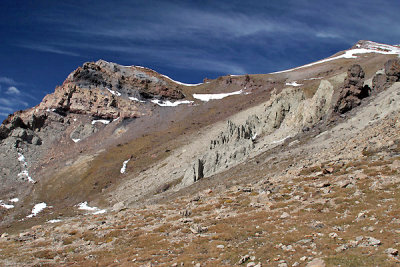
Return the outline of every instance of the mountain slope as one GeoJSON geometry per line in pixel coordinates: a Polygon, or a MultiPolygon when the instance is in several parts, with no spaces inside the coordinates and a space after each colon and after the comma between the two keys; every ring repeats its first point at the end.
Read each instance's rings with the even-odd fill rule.
{"type": "MultiPolygon", "coordinates": [[[[389,186],[396,195],[398,179],[397,165],[398,114],[399,48],[362,40],[352,48],[321,61],[279,73],[222,77],[196,85],[184,85],[143,67],[127,67],[103,61],[86,64],[69,75],[66,81],[36,107],[10,116],[1,126],[2,186],[1,227],[9,232],[54,219],[64,220],[50,232],[38,226],[25,238],[26,250],[43,251],[30,247],[32,236],[41,237],[45,248],[49,237],[59,234],[63,240],[72,235],[70,244],[63,242],[58,253],[24,258],[31,263],[44,262],[47,255],[49,263],[77,261],[101,262],[105,265],[110,259],[107,242],[119,244],[114,250],[126,248],[127,240],[135,240],[139,232],[146,233],[163,227],[167,230],[154,233],[155,243],[168,242],[163,233],[174,235],[177,243],[208,241],[213,247],[201,243],[207,252],[184,257],[191,245],[174,250],[182,262],[200,261],[210,265],[220,264],[231,265],[237,263],[245,249],[253,245],[247,243],[239,250],[226,247],[243,243],[244,237],[256,232],[270,240],[277,248],[257,258],[264,263],[283,248],[278,243],[278,234],[298,226],[296,220],[324,221],[324,226],[329,224],[323,214],[330,215],[342,212],[345,207],[337,201],[351,202],[355,208],[348,211],[350,217],[363,206],[352,202],[358,195],[387,194],[378,190],[389,186]],[[100,252],[95,258],[75,258],[64,251],[86,241],[90,243],[91,253],[100,252]],[[108,220],[110,228],[97,227],[95,222],[79,224],[75,220],[89,220],[93,215],[81,218],[81,212],[98,213],[96,221],[108,220]],[[250,218],[256,222],[270,218],[264,230],[247,229],[242,223],[250,218]],[[185,223],[178,220],[177,209],[191,209],[184,217],[192,217],[185,223]],[[43,210],[28,218],[34,205],[42,203],[43,210]],[[217,244],[223,245],[228,256],[217,256],[217,244]],[[265,232],[272,222],[278,223],[275,233],[265,232]],[[121,237],[121,231],[129,231],[133,235],[126,240],[121,237]],[[238,218],[226,229],[227,217],[238,218]],[[76,228],[78,235],[67,233],[70,227],[76,228]],[[89,237],[94,226],[100,235],[89,237]],[[200,195],[201,202],[191,200],[193,195],[200,195]],[[202,226],[208,227],[210,234],[203,234],[202,226]],[[373,190],[368,189],[368,184],[377,182],[373,190]],[[126,222],[118,232],[116,224],[126,222]],[[310,217],[301,209],[311,209],[310,217]],[[166,215],[158,215],[158,210],[166,210],[166,215]],[[214,254],[215,261],[203,257],[214,254]],[[146,225],[139,224],[137,220],[146,220],[146,225]],[[360,174],[367,175],[357,182],[360,174]],[[351,194],[343,198],[344,192],[351,194]],[[325,208],[333,212],[322,212],[325,208]],[[347,183],[343,190],[341,183],[347,183]],[[227,233],[228,228],[235,232],[227,233]]],[[[142,240],[144,253],[136,257],[139,262],[157,261],[172,264],[169,257],[160,255],[149,258],[151,251],[161,250],[142,240]]],[[[299,248],[285,261],[293,263],[297,253],[329,255],[325,239],[317,242],[315,237],[310,244],[317,244],[319,251],[299,248]]],[[[8,247],[18,247],[11,238],[5,237],[1,246],[8,253],[3,263],[15,262],[8,247]]],[[[384,234],[380,239],[386,245],[392,242],[384,234]]],[[[328,235],[332,228],[328,227],[319,234],[328,235]]],[[[118,251],[123,260],[134,260],[118,251]]],[[[386,263],[387,256],[382,257],[382,262],[386,263]]],[[[252,250],[258,255],[262,250],[252,250]]]]}

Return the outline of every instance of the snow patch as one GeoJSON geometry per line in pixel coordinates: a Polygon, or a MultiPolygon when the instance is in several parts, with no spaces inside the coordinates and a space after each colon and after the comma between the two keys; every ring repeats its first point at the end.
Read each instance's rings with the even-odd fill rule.
{"type": "Polygon", "coordinates": [[[59,219],[53,219],[46,222],[51,223],[57,223],[62,221],[59,219]]]}
{"type": "Polygon", "coordinates": [[[193,96],[194,98],[202,101],[207,102],[211,100],[219,100],[229,96],[235,95],[239,95],[243,93],[243,90],[238,90],[240,91],[237,91],[229,93],[211,94],[193,94],[193,96]]]}
{"type": "Polygon", "coordinates": [[[355,55],[362,54],[370,53],[387,54],[396,54],[400,56],[400,47],[393,46],[372,42],[367,42],[366,47],[367,48],[359,48],[361,46],[357,46],[358,48],[347,50],[344,54],[338,56],[325,59],[315,62],[298,67],[282,71],[274,72],[269,74],[274,74],[283,73],[303,68],[335,60],[343,58],[349,59],[353,59],[358,57],[355,55]]]}
{"type": "Polygon", "coordinates": [[[87,201],[81,203],[80,202],[77,206],[79,210],[84,210],[94,212],[91,214],[101,214],[106,212],[106,210],[104,209],[102,210],[96,207],[92,207],[88,206],[87,201]]]}
{"type": "Polygon", "coordinates": [[[304,84],[299,84],[295,81],[288,83],[286,83],[286,85],[296,87],[301,86],[304,84]]]}
{"type": "Polygon", "coordinates": [[[80,141],[82,139],[73,139],[72,137],[72,141],[76,143],[80,141]]]}
{"type": "Polygon", "coordinates": [[[91,122],[92,124],[93,125],[98,122],[102,123],[106,125],[110,123],[110,121],[108,120],[94,120],[91,122]]]}
{"type": "Polygon", "coordinates": [[[7,204],[2,201],[1,199],[0,202],[0,207],[2,207],[6,209],[10,209],[14,208],[14,205],[10,204],[7,204]]]}
{"type": "Polygon", "coordinates": [[[100,210],[99,210],[93,213],[94,215],[101,214],[105,213],[107,211],[104,209],[100,210]]]}
{"type": "Polygon", "coordinates": [[[120,92],[112,90],[107,88],[108,91],[112,94],[117,96],[121,96],[122,94],[120,92]]]}
{"type": "Polygon", "coordinates": [[[139,100],[138,98],[134,97],[128,97],[130,100],[138,102],[145,103],[146,101],[139,100]]]}
{"type": "Polygon", "coordinates": [[[48,206],[47,205],[47,204],[43,202],[41,203],[39,203],[34,206],[30,215],[27,216],[27,218],[30,218],[35,216],[39,213],[48,206]]]}
{"type": "Polygon", "coordinates": [[[34,183],[36,183],[35,182],[29,174],[29,173],[27,169],[28,164],[27,163],[23,154],[22,153],[18,153],[18,162],[19,160],[22,164],[22,168],[23,168],[22,172],[20,172],[17,176],[20,178],[26,178],[29,182],[34,183]]]}
{"type": "Polygon", "coordinates": [[[177,81],[176,81],[165,75],[160,75],[163,76],[165,78],[166,78],[175,83],[178,84],[186,86],[197,86],[202,84],[203,83],[191,84],[184,83],[177,81]]]}
{"type": "Polygon", "coordinates": [[[126,172],[126,169],[127,163],[131,160],[129,159],[123,162],[123,164],[122,169],[121,167],[120,173],[122,174],[126,172]]]}
{"type": "Polygon", "coordinates": [[[172,102],[168,100],[164,101],[165,100],[152,99],[151,102],[160,106],[166,107],[166,106],[170,107],[174,107],[183,104],[190,104],[194,102],[192,101],[184,100],[180,100],[172,102]]]}
{"type": "Polygon", "coordinates": [[[26,166],[27,164],[25,160],[25,158],[23,154],[19,153],[18,154],[18,160],[21,162],[23,162],[23,165],[26,166]]]}
{"type": "Polygon", "coordinates": [[[9,200],[10,202],[15,203],[19,201],[19,198],[13,198],[9,200]]]}

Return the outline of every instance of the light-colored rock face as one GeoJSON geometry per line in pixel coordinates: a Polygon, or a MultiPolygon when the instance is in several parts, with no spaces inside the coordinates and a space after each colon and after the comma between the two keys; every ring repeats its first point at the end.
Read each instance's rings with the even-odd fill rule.
{"type": "Polygon", "coordinates": [[[302,88],[286,88],[281,93],[273,95],[269,101],[265,104],[264,112],[249,116],[244,124],[237,125],[230,121],[228,121],[226,130],[220,133],[215,140],[211,140],[211,144],[208,150],[199,158],[186,170],[182,185],[186,186],[197,181],[203,177],[207,177],[224,170],[243,161],[249,157],[261,152],[263,147],[268,147],[275,144],[279,144],[289,137],[292,137],[299,133],[305,128],[310,128],[328,116],[331,111],[334,87],[330,81],[326,80],[322,80],[317,90],[312,98],[306,98],[302,88]]]}
{"type": "Polygon", "coordinates": [[[209,176],[221,169],[223,169],[236,162],[241,160],[247,156],[249,152],[254,148],[254,141],[256,137],[255,129],[258,118],[252,115],[244,125],[237,125],[230,121],[228,121],[226,130],[218,135],[216,139],[211,140],[209,149],[202,158],[196,160],[192,167],[188,168],[182,181],[182,185],[189,185],[206,176],[209,176]]]}

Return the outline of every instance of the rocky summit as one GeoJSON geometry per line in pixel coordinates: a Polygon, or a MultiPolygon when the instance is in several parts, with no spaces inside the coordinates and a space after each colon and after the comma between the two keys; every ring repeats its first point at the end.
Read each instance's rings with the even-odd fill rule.
{"type": "Polygon", "coordinates": [[[0,265],[7,266],[268,266],[393,266],[399,265],[400,194],[400,47],[366,41],[360,41],[352,47],[325,59],[292,69],[268,74],[229,75],[195,84],[183,84],[145,67],[120,65],[102,60],[86,63],[74,71],[37,106],[10,115],[0,127],[0,265]]]}

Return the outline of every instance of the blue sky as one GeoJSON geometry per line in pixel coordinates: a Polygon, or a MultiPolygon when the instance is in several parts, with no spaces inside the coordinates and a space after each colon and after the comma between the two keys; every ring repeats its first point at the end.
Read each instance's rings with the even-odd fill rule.
{"type": "Polygon", "coordinates": [[[201,82],[205,77],[212,78],[227,74],[266,73],[295,67],[323,58],[350,47],[360,39],[392,44],[400,44],[400,25],[397,20],[400,9],[400,1],[388,0],[323,1],[319,0],[219,1],[158,1],[146,0],[142,1],[102,0],[93,1],[15,0],[1,0],[0,5],[0,115],[1,122],[9,113],[37,105],[45,95],[54,91],[55,86],[61,84],[69,73],[85,62],[101,59],[125,65],[139,65],[148,67],[182,82],[191,83],[201,82]]]}

